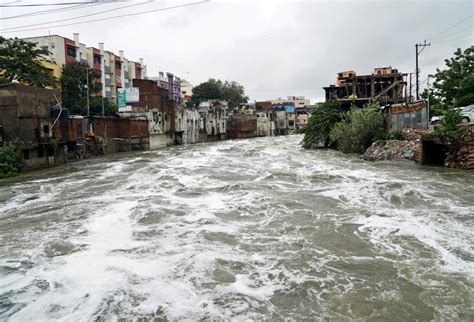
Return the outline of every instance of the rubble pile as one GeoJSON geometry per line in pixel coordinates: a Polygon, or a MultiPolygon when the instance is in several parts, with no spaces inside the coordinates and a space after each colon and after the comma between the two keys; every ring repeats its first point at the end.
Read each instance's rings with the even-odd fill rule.
{"type": "Polygon", "coordinates": [[[415,160],[418,154],[421,147],[420,140],[416,139],[411,141],[405,140],[380,140],[373,143],[360,158],[369,161],[401,160],[405,159],[410,160],[415,160]]]}
{"type": "Polygon", "coordinates": [[[430,130],[421,128],[419,129],[404,128],[400,130],[401,135],[403,139],[409,141],[413,141],[420,140],[422,136],[423,135],[429,133],[429,131],[430,130]]]}

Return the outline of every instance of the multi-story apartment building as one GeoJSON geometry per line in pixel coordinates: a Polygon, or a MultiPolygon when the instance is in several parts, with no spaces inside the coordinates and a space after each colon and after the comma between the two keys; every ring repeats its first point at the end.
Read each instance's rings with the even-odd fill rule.
{"type": "Polygon", "coordinates": [[[99,43],[99,48],[95,47],[89,47],[79,42],[79,34],[75,33],[73,39],[71,39],[57,35],[53,35],[25,38],[24,40],[36,43],[38,47],[48,50],[51,53],[46,58],[54,63],[45,63],[45,67],[50,68],[56,77],[60,76],[62,66],[66,64],[72,64],[77,62],[86,63],[92,68],[100,73],[101,77],[95,80],[101,90],[94,95],[110,98],[115,101],[116,97],[117,89],[123,87],[131,87],[133,79],[142,79],[146,78],[146,66],[144,66],[142,57],[139,63],[126,59],[122,50],[117,56],[114,52],[104,50],[104,43],[99,43]]]}

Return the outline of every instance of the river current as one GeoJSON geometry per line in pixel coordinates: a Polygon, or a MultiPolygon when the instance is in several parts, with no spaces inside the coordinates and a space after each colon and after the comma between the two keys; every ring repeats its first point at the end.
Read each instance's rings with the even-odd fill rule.
{"type": "Polygon", "coordinates": [[[365,162],[355,156],[324,150],[304,150],[299,146],[302,137],[295,135],[170,147],[163,150],[117,154],[30,173],[0,181],[0,320],[23,321],[85,321],[126,319],[165,320],[372,320],[409,321],[448,320],[473,321],[474,314],[474,172],[433,167],[421,167],[409,162],[365,162]]]}

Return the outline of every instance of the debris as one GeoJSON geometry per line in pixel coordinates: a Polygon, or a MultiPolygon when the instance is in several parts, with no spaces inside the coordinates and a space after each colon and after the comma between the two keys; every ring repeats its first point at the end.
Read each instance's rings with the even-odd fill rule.
{"type": "Polygon", "coordinates": [[[361,157],[365,160],[370,161],[400,160],[406,159],[409,160],[415,160],[417,153],[420,148],[420,141],[418,140],[411,141],[403,140],[380,140],[372,144],[361,157]]]}

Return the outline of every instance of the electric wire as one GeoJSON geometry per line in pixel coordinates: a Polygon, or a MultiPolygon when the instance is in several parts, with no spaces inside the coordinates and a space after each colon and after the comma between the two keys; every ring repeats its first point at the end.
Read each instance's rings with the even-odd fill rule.
{"type": "Polygon", "coordinates": [[[470,35],[464,36],[456,38],[443,40],[437,41],[432,42],[435,44],[449,42],[457,40],[466,39],[471,38],[469,39],[473,39],[473,35],[472,34],[470,35]]]}
{"type": "Polygon", "coordinates": [[[95,3],[95,1],[88,1],[86,2],[74,2],[54,3],[46,3],[32,4],[28,4],[10,5],[0,4],[0,7],[12,8],[17,7],[31,7],[50,6],[63,6],[67,5],[84,4],[88,4],[95,3]]]}
{"type": "Polygon", "coordinates": [[[29,27],[36,26],[47,25],[52,23],[63,22],[72,20],[79,19],[96,15],[101,15],[99,14],[107,13],[123,9],[142,5],[152,3],[150,2],[140,2],[142,3],[137,3],[130,5],[124,6],[117,8],[109,9],[93,13],[75,17],[62,19],[58,20],[41,23],[26,25],[22,26],[12,27],[4,29],[0,29],[0,32],[8,31],[10,30],[21,29],[29,27]]]}
{"type": "Polygon", "coordinates": [[[21,18],[27,17],[31,16],[44,15],[60,12],[72,10],[76,9],[80,9],[93,6],[100,5],[103,3],[96,3],[94,4],[82,4],[70,6],[71,7],[53,9],[43,10],[23,14],[14,16],[2,17],[0,17],[0,20],[5,20],[21,18]]]}
{"type": "Polygon", "coordinates": [[[467,17],[452,25],[446,28],[446,29],[439,33],[435,35],[428,39],[426,40],[431,40],[436,38],[441,35],[445,33],[454,27],[459,25],[463,23],[465,21],[473,17],[474,17],[474,15],[471,15],[467,17]]]}
{"type": "Polygon", "coordinates": [[[435,38],[434,39],[435,41],[440,40],[442,40],[447,37],[457,36],[461,33],[465,32],[466,30],[470,30],[472,35],[473,29],[473,27],[472,26],[468,26],[468,27],[461,29],[455,32],[451,33],[435,38]]]}
{"type": "Polygon", "coordinates": [[[173,6],[150,10],[134,13],[125,14],[121,15],[90,20],[66,24],[62,24],[58,25],[41,27],[37,28],[33,28],[17,30],[13,30],[2,32],[5,33],[23,32],[28,31],[35,31],[45,29],[61,27],[68,26],[83,24],[87,23],[103,21],[120,18],[125,17],[134,16],[151,13],[155,12],[164,11],[185,7],[198,5],[210,2],[208,0],[196,2],[180,5],[173,6]]]}

